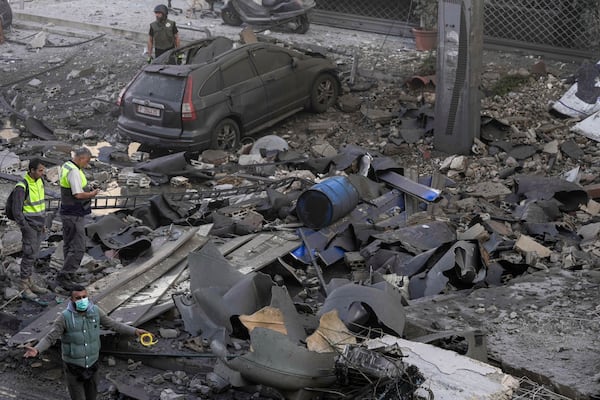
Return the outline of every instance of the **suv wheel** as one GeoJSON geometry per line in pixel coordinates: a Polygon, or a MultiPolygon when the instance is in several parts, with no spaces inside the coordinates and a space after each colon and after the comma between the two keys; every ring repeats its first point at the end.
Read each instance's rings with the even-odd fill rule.
{"type": "Polygon", "coordinates": [[[233,26],[241,26],[243,22],[241,18],[235,9],[230,5],[228,5],[221,10],[221,16],[225,24],[233,26]]]}
{"type": "Polygon", "coordinates": [[[336,102],[339,90],[337,81],[335,77],[328,73],[323,73],[316,78],[311,91],[311,106],[314,111],[320,113],[324,112],[336,102]]]}
{"type": "Polygon", "coordinates": [[[236,149],[239,143],[240,137],[240,130],[238,124],[233,119],[227,118],[217,124],[213,132],[211,148],[231,151],[236,149]]]}

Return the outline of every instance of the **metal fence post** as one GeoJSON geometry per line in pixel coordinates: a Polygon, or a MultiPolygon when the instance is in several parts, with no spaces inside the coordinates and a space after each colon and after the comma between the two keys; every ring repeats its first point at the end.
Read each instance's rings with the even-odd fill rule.
{"type": "Polygon", "coordinates": [[[444,0],[439,2],[437,69],[437,80],[434,129],[434,147],[438,150],[449,153],[469,154],[475,137],[479,137],[480,127],[480,101],[479,86],[481,71],[483,40],[483,3],[478,0],[444,0]]]}

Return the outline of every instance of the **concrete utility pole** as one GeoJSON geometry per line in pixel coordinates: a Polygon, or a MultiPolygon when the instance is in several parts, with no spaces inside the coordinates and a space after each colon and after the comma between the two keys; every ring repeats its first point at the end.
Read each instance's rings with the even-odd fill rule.
{"type": "Polygon", "coordinates": [[[483,2],[479,0],[440,0],[438,8],[438,31],[437,76],[434,133],[434,146],[437,150],[452,154],[468,154],[476,137],[480,135],[480,96],[479,91],[481,71],[483,40],[483,2]]]}

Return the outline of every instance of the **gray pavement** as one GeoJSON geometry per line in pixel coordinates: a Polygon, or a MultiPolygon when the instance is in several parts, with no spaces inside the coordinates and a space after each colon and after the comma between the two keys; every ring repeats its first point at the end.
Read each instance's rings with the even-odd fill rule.
{"type": "MultiPolygon", "coordinates": [[[[117,0],[74,0],[70,1],[50,0],[34,0],[30,1],[12,0],[11,5],[13,9],[15,24],[22,22],[34,22],[47,23],[81,29],[100,31],[111,34],[122,35],[128,38],[140,41],[140,55],[143,51],[150,22],[154,19],[153,7],[162,0],[143,0],[139,1],[117,0]]],[[[268,31],[265,33],[283,40],[333,49],[348,47],[356,47],[366,51],[373,50],[385,50],[387,57],[401,57],[414,50],[414,39],[360,32],[312,24],[310,30],[304,35],[273,32],[268,31]]],[[[169,14],[169,18],[175,21],[180,28],[181,37],[183,42],[204,38],[205,34],[202,30],[206,28],[214,35],[220,35],[235,39],[239,38],[240,27],[225,26],[220,18],[199,18],[184,12],[190,7],[186,0],[172,0],[172,6],[185,10],[180,15],[169,14]]]]}

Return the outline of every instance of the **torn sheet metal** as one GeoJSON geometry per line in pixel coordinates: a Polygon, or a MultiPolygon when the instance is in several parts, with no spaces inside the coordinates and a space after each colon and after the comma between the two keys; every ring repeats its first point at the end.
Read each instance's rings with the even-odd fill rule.
{"type": "Polygon", "coordinates": [[[274,233],[265,233],[257,235],[256,237],[227,256],[227,259],[231,266],[243,274],[248,274],[254,271],[257,271],[293,250],[297,248],[301,243],[296,235],[286,232],[278,232],[274,233]]]}
{"type": "Polygon", "coordinates": [[[35,136],[45,140],[55,140],[57,139],[53,131],[49,128],[41,121],[35,118],[31,117],[27,117],[24,122],[27,130],[29,132],[35,136]]]}
{"type": "Polygon", "coordinates": [[[293,343],[287,336],[269,329],[257,328],[250,333],[252,352],[223,362],[229,367],[238,372],[249,381],[270,386],[283,391],[296,391],[308,387],[327,387],[336,382],[335,365],[335,353],[319,353],[308,350],[306,347],[293,343]]]}
{"type": "Polygon", "coordinates": [[[188,258],[188,262],[190,270],[190,286],[191,294],[172,296],[175,304],[181,314],[187,332],[209,338],[215,336],[217,332],[226,333],[232,333],[231,317],[246,314],[251,314],[270,303],[272,282],[270,276],[263,274],[256,274],[244,275],[235,270],[212,244],[208,242],[200,251],[191,253],[188,258]]]}
{"type": "Polygon", "coordinates": [[[411,180],[393,171],[388,171],[379,174],[379,178],[394,187],[406,193],[428,202],[435,202],[441,198],[441,191],[421,184],[411,180]]]}
{"type": "Polygon", "coordinates": [[[118,251],[119,257],[129,259],[138,257],[151,248],[151,240],[146,235],[153,233],[149,227],[141,226],[136,227],[125,223],[118,217],[112,214],[108,214],[97,221],[86,226],[86,234],[92,239],[100,242],[105,246],[110,249],[118,251]]]}
{"type": "Polygon", "coordinates": [[[270,306],[278,309],[282,313],[284,325],[289,339],[296,344],[306,339],[306,330],[315,328],[316,322],[316,318],[314,318],[312,314],[305,315],[302,319],[296,308],[286,287],[284,286],[273,286],[271,289],[271,301],[270,306]]]}
{"type": "Polygon", "coordinates": [[[363,286],[355,284],[347,284],[330,291],[319,313],[320,316],[332,310],[337,310],[340,318],[349,329],[354,330],[361,330],[365,328],[373,317],[371,309],[379,322],[395,332],[397,335],[402,336],[405,322],[405,317],[402,305],[402,296],[394,287],[386,282],[380,282],[370,286],[363,286]]]}
{"type": "Polygon", "coordinates": [[[411,299],[435,295],[440,293],[446,286],[449,282],[457,288],[471,287],[475,283],[480,282],[484,280],[486,271],[482,261],[478,243],[474,242],[458,241],[450,247],[438,261],[427,271],[411,276],[409,284],[409,290],[411,299]]]}
{"type": "Polygon", "coordinates": [[[597,142],[600,142],[600,111],[597,111],[582,121],[574,125],[571,130],[597,142]]]}
{"type": "Polygon", "coordinates": [[[533,200],[548,200],[553,198],[561,203],[560,210],[568,212],[577,211],[581,205],[588,204],[589,198],[587,193],[582,186],[556,177],[549,177],[525,175],[519,175],[514,178],[516,186],[515,190],[517,194],[533,200]]]}
{"type": "Polygon", "coordinates": [[[586,117],[600,110],[600,85],[599,81],[600,73],[600,61],[595,64],[585,64],[580,67],[576,75],[577,80],[559,100],[553,104],[552,108],[561,114],[576,118],[586,117]]]}
{"type": "Polygon", "coordinates": [[[448,223],[441,221],[432,221],[426,223],[404,227],[389,232],[373,235],[373,237],[380,240],[384,243],[391,244],[399,243],[407,250],[415,254],[438,247],[445,243],[456,241],[456,230],[451,227],[448,223]]]}
{"type": "Polygon", "coordinates": [[[135,167],[134,171],[144,173],[152,177],[160,183],[167,183],[172,176],[180,176],[202,178],[210,179],[212,177],[204,171],[193,167],[188,161],[186,157],[186,152],[179,152],[150,160],[140,164],[135,167]]]}

